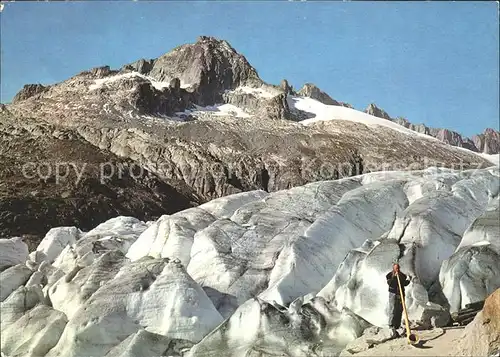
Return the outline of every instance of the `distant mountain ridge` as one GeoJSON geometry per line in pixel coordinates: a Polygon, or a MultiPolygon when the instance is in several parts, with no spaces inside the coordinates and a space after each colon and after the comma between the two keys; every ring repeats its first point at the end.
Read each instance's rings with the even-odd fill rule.
{"type": "Polygon", "coordinates": [[[454,131],[448,129],[427,127],[425,124],[414,124],[402,117],[392,118],[387,112],[380,108],[376,104],[372,103],[364,110],[368,114],[395,122],[405,127],[415,131],[421,133],[434,137],[448,144],[459,147],[462,147],[475,152],[490,154],[496,154],[500,153],[500,132],[491,128],[486,128],[482,134],[475,135],[470,138],[464,136],[454,131]]]}
{"type": "MultiPolygon", "coordinates": [[[[274,108],[264,109],[261,101],[249,98],[248,93],[232,93],[228,96],[227,92],[242,86],[266,86],[266,84],[243,55],[239,54],[227,41],[208,36],[200,36],[196,43],[182,45],[155,59],[142,59],[126,65],[117,71],[105,66],[82,72],[76,77],[89,76],[98,80],[116,76],[126,76],[134,73],[154,80],[158,89],[171,88],[166,94],[169,99],[164,96],[150,92],[145,85],[137,96],[141,97],[136,107],[140,114],[155,114],[162,111],[162,106],[166,107],[163,114],[168,115],[183,111],[193,104],[205,106],[224,102],[263,110],[275,118],[301,120],[289,113],[283,97],[275,99],[274,108]]],[[[434,137],[450,145],[464,148],[478,153],[493,154],[500,154],[500,131],[487,127],[483,133],[475,135],[470,139],[450,129],[429,127],[424,124],[414,124],[401,116],[394,118],[374,103],[370,103],[364,111],[368,114],[392,121],[411,130],[434,137]]],[[[294,94],[315,99],[327,105],[341,106],[353,108],[350,104],[336,100],[312,83],[305,83],[299,91],[295,91],[284,79],[281,85],[274,88],[283,91],[285,95],[294,94]]],[[[46,86],[39,84],[27,84],[17,93],[12,102],[14,104],[33,97],[43,96],[55,86],[46,86]]],[[[98,91],[106,90],[101,87],[98,91]]]]}

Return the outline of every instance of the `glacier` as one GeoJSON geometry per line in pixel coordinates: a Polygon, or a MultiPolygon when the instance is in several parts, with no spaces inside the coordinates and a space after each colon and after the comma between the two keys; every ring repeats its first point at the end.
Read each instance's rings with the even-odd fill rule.
{"type": "Polygon", "coordinates": [[[447,325],[451,314],[471,302],[482,300],[500,285],[500,174],[498,166],[485,169],[459,171],[441,168],[402,172],[378,172],[332,181],[323,181],[276,192],[252,191],[228,196],[149,222],[121,216],[108,220],[86,233],[75,227],[56,227],[50,230],[36,249],[30,253],[20,238],[0,239],[0,275],[1,349],[4,356],[242,356],[285,355],[292,356],[336,356],[346,344],[361,336],[364,330],[372,326],[385,327],[388,320],[387,307],[388,297],[384,276],[398,260],[403,271],[412,277],[407,293],[408,312],[412,325],[427,328],[447,325]]]}

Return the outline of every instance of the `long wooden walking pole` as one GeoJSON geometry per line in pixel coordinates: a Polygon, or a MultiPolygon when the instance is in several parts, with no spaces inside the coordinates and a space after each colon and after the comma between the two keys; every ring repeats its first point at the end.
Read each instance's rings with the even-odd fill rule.
{"type": "Polygon", "coordinates": [[[408,316],[406,307],[405,298],[403,294],[402,286],[400,281],[399,274],[400,273],[396,273],[401,299],[404,314],[405,320],[406,330],[407,340],[409,344],[416,344],[419,340],[417,335],[411,333],[410,328],[408,316]]]}

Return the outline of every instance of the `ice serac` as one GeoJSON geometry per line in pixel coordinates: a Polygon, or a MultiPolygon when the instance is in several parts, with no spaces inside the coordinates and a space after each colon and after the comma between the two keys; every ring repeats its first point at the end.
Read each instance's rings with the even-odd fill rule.
{"type": "MultiPolygon", "coordinates": [[[[389,323],[388,307],[388,289],[384,276],[391,270],[393,262],[399,261],[403,272],[411,276],[415,276],[414,265],[415,247],[411,245],[407,248],[392,239],[383,239],[376,241],[368,240],[358,248],[351,250],[342,263],[332,279],[317,295],[331,302],[337,309],[346,307],[372,324],[379,327],[387,327],[389,323]]],[[[442,307],[429,301],[428,293],[417,277],[406,289],[406,301],[410,320],[423,327],[430,327],[443,326],[449,322],[449,313],[442,307]]]]}
{"type": "Polygon", "coordinates": [[[19,264],[0,272],[0,302],[2,302],[13,292],[18,288],[26,283],[34,272],[24,264],[19,264]]]}
{"type": "MultiPolygon", "coordinates": [[[[85,233],[48,239],[68,232],[66,227],[53,231],[25,263],[8,268],[0,273],[1,292],[2,340],[10,351],[35,350],[50,357],[169,355],[217,356],[273,354],[295,356],[337,355],[346,344],[362,335],[363,331],[372,325],[382,328],[387,324],[388,287],[384,278],[394,260],[399,260],[403,272],[412,277],[406,293],[410,321],[413,327],[436,327],[448,323],[450,310],[483,297],[500,286],[498,266],[499,168],[469,171],[432,168],[408,172],[378,172],[330,181],[321,181],[276,192],[253,191],[230,196],[146,223],[130,217],[116,217],[85,233]],[[20,344],[13,339],[15,326],[25,326],[30,333],[29,342],[20,344]],[[41,316],[57,323],[54,331],[40,327],[41,316]],[[443,263],[438,281],[435,270],[441,259],[443,263]],[[47,339],[48,345],[39,345],[40,338],[47,339]]],[[[386,333],[373,328],[376,340],[387,338],[386,333]]]]}
{"type": "MultiPolygon", "coordinates": [[[[355,180],[348,179],[338,182],[318,182],[289,190],[273,193],[261,200],[250,202],[237,209],[232,217],[218,220],[195,234],[188,271],[202,286],[214,289],[221,293],[228,294],[236,297],[240,304],[264,291],[269,285],[269,279],[277,265],[282,251],[287,251],[286,246],[301,236],[316,218],[336,204],[348,190],[361,185],[355,180]]],[[[292,292],[294,298],[302,294],[304,287],[292,292]]],[[[285,252],[280,260],[284,260],[287,255],[285,252]]],[[[309,254],[305,251],[300,254],[309,254]]]]}
{"type": "Polygon", "coordinates": [[[148,227],[144,222],[132,217],[128,217],[118,216],[100,224],[95,228],[84,234],[76,243],[67,245],[54,261],[52,266],[66,274],[71,274],[72,278],[77,273],[79,269],[89,266],[102,254],[111,251],[116,250],[120,251],[123,255],[126,254],[130,247],[137,239],[148,227]]]}
{"type": "Polygon", "coordinates": [[[0,271],[15,265],[24,263],[27,259],[29,254],[28,247],[23,241],[21,237],[15,237],[8,239],[0,239],[0,271]]]}
{"type": "MultiPolygon", "coordinates": [[[[159,259],[145,258],[121,268],[114,278],[101,286],[72,316],[58,343],[47,356],[79,356],[83,354],[104,355],[116,345],[143,328],[150,332],[174,339],[180,339],[197,342],[222,322],[222,318],[202,289],[187,274],[179,262],[159,259]]],[[[96,274],[96,284],[100,283],[96,274]]]]}
{"type": "Polygon", "coordinates": [[[27,287],[21,286],[8,296],[9,297],[0,303],[0,308],[1,318],[0,323],[2,331],[20,318],[27,312],[38,304],[44,302],[44,298],[42,290],[40,286],[27,287]]]}
{"type": "Polygon", "coordinates": [[[1,339],[1,348],[4,353],[9,356],[16,356],[37,357],[46,355],[57,343],[65,327],[68,320],[64,313],[53,309],[45,305],[38,305],[29,311],[24,315],[6,328],[2,330],[1,339]]]}
{"type": "Polygon", "coordinates": [[[396,216],[402,212],[408,203],[402,188],[404,183],[396,181],[387,184],[373,183],[347,192],[335,206],[316,218],[315,222],[304,232],[304,236],[291,241],[280,255],[270,277],[269,288],[261,295],[268,299],[273,299],[279,302],[287,302],[300,295],[304,295],[310,292],[318,292],[331,278],[349,250],[361,245],[365,239],[375,239],[390,229],[396,216]],[[310,280],[309,276],[316,276],[310,280]]]}
{"type": "Polygon", "coordinates": [[[83,264],[75,264],[73,270],[60,279],[48,289],[48,296],[54,308],[65,313],[70,319],[100,287],[108,281],[114,278],[122,266],[126,263],[125,258],[120,251],[109,251],[98,257],[94,258],[88,266],[82,266],[83,264]]]}
{"type": "Polygon", "coordinates": [[[82,233],[78,228],[74,227],[60,227],[58,228],[54,228],[49,231],[43,239],[38,246],[36,251],[44,254],[47,261],[51,263],[55,260],[68,244],[69,245],[75,244],[82,234],[82,233]]]}
{"type": "Polygon", "coordinates": [[[176,340],[141,329],[136,333],[131,335],[119,344],[111,349],[104,357],[146,357],[169,356],[180,356],[194,344],[184,340],[176,340]]]}
{"type": "MultiPolygon", "coordinates": [[[[412,202],[401,216],[397,220],[388,236],[389,238],[396,239],[405,244],[415,244],[420,248],[416,251],[415,264],[415,269],[422,283],[428,288],[437,280],[442,262],[451,256],[459,244],[462,236],[474,219],[483,213],[491,198],[497,196],[500,183],[498,176],[491,174],[487,171],[475,174],[471,172],[461,172],[462,178],[459,182],[452,178],[446,179],[446,172],[440,179],[440,190],[431,191],[426,195],[412,202]]],[[[431,171],[428,176],[435,176],[431,171]]],[[[415,193],[412,186],[411,195],[415,193]]]]}
{"type": "Polygon", "coordinates": [[[443,262],[440,272],[439,280],[451,312],[464,308],[466,304],[484,300],[490,294],[500,286],[500,245],[500,235],[499,222],[500,218],[499,197],[497,196],[490,204],[487,210],[474,221],[465,233],[459,245],[450,258],[443,262]]]}
{"type": "Polygon", "coordinates": [[[134,261],[143,257],[148,256],[156,258],[166,258],[168,257],[180,259],[183,264],[188,264],[190,259],[190,251],[194,235],[197,230],[205,227],[216,219],[205,211],[198,208],[193,208],[168,216],[162,216],[147,229],[130,248],[126,256],[134,261]]]}
{"type": "Polygon", "coordinates": [[[180,259],[183,264],[188,265],[190,261],[191,249],[193,242],[195,233],[206,227],[217,219],[228,218],[241,206],[253,201],[262,199],[269,194],[263,191],[251,191],[220,198],[213,200],[198,207],[182,211],[170,216],[163,216],[149,227],[128,250],[127,257],[132,260],[136,260],[142,257],[147,256],[158,258],[163,258],[167,257],[180,259]]]}
{"type": "Polygon", "coordinates": [[[303,356],[321,356],[336,355],[340,350],[335,344],[358,337],[369,324],[347,310],[340,312],[329,307],[323,299],[317,298],[305,302],[301,299],[297,299],[288,307],[282,306],[276,303],[270,303],[257,298],[253,298],[242,304],[232,316],[190,350],[187,357],[202,356],[255,356],[263,354],[268,355],[284,355],[296,357],[303,356]]]}

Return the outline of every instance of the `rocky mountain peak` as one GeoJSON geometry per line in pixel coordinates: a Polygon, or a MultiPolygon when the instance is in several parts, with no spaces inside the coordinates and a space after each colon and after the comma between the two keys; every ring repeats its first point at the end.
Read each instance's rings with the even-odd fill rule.
{"type": "Polygon", "coordinates": [[[312,98],[317,100],[324,104],[329,105],[336,105],[336,106],[340,105],[340,103],[332,98],[326,93],[316,86],[315,84],[311,83],[305,83],[298,93],[299,95],[312,98]]]}
{"type": "Polygon", "coordinates": [[[389,114],[387,112],[380,108],[374,103],[370,103],[366,110],[364,111],[368,114],[381,118],[389,120],[391,120],[391,118],[389,114]]]}
{"type": "Polygon", "coordinates": [[[311,98],[319,101],[324,104],[329,105],[340,106],[347,107],[353,109],[353,107],[350,103],[340,102],[330,97],[327,93],[323,91],[313,83],[305,83],[302,88],[298,91],[298,95],[311,98]]]}
{"type": "Polygon", "coordinates": [[[493,154],[500,153],[500,131],[490,128],[488,128],[481,134],[473,136],[471,140],[474,144],[477,149],[477,151],[482,152],[488,154],[493,154]]]}
{"type": "Polygon", "coordinates": [[[168,82],[177,77],[184,87],[192,88],[200,105],[211,105],[221,100],[221,96],[223,92],[245,84],[252,83],[262,84],[257,72],[249,63],[244,56],[240,54],[226,41],[207,36],[200,36],[196,43],[183,45],[178,47],[156,59],[147,61],[143,59],[123,67],[127,69],[133,69],[140,73],[151,77],[160,82],[168,82]]]}
{"type": "Polygon", "coordinates": [[[108,65],[100,67],[93,68],[89,71],[92,76],[96,78],[102,78],[116,73],[116,71],[111,70],[110,66],[106,66],[108,65]]]}
{"type": "Polygon", "coordinates": [[[440,140],[451,145],[460,147],[464,147],[469,148],[468,142],[469,138],[463,137],[458,133],[454,131],[447,129],[431,129],[430,131],[431,135],[440,140]]]}
{"type": "Polygon", "coordinates": [[[125,65],[122,69],[122,70],[127,71],[133,71],[137,72],[141,74],[145,74],[149,72],[150,72],[153,67],[155,60],[156,59],[144,60],[146,59],[141,59],[131,64],[125,65]]]}
{"type": "Polygon", "coordinates": [[[293,88],[286,79],[284,79],[280,82],[280,86],[284,93],[288,95],[288,94],[292,95],[293,93],[293,88]]]}
{"type": "Polygon", "coordinates": [[[14,97],[12,101],[14,103],[16,103],[34,96],[44,92],[49,88],[39,84],[26,84],[14,97]]]}

